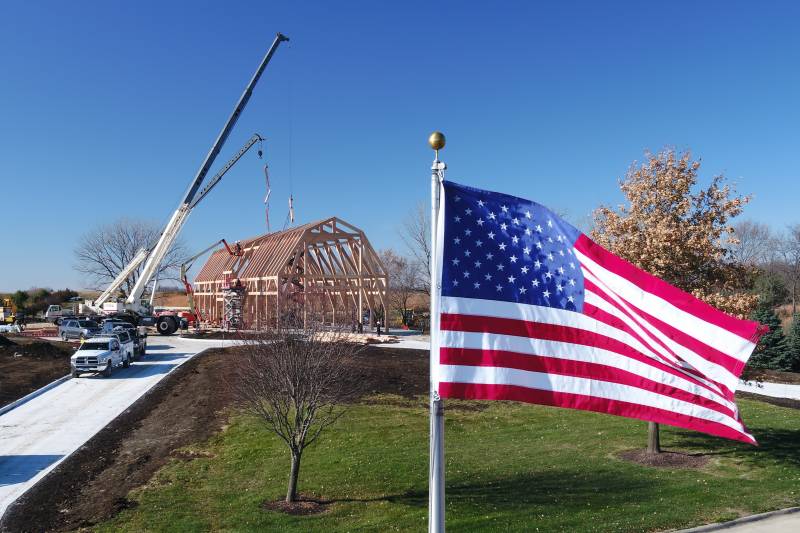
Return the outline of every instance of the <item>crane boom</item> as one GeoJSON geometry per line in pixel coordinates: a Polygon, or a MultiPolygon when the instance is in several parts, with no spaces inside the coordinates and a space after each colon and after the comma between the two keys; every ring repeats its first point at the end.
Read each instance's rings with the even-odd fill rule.
{"type": "MultiPolygon", "coordinates": [[[[136,312],[140,311],[141,305],[140,300],[148,284],[164,259],[181,230],[191,211],[197,204],[219,180],[221,175],[205,189],[197,201],[193,201],[204,179],[250,98],[253,90],[280,43],[289,39],[279,32],[244,91],[227,121],[207,155],[180,204],[165,227],[158,241],[150,252],[142,272],[126,302],[126,306],[136,312]]],[[[240,152],[229,165],[233,164],[245,152],[240,152]]],[[[227,165],[220,174],[224,173],[231,167],[227,165]]]]}
{"type": "Polygon", "coordinates": [[[148,253],[146,249],[142,248],[137,253],[131,261],[117,276],[105,291],[93,302],[93,306],[98,309],[102,309],[103,304],[109,299],[130,276],[133,272],[147,257],[148,253]]]}
{"type": "Polygon", "coordinates": [[[256,143],[265,140],[256,132],[245,144],[222,168],[199,193],[190,204],[190,208],[194,208],[213,188],[239,159],[256,143]]]}
{"type": "Polygon", "coordinates": [[[253,90],[270,60],[277,49],[281,42],[290,40],[279,32],[244,91],[232,113],[203,162],[183,201],[184,204],[189,204],[192,200],[213,163],[250,98],[253,90]]]}

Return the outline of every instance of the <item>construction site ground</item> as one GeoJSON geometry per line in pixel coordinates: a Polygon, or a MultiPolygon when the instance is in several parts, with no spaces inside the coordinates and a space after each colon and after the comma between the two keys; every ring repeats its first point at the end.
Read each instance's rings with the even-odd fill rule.
{"type": "MultiPolygon", "coordinates": [[[[166,376],[204,349],[223,345],[222,341],[201,341],[174,337],[162,338],[148,346],[148,353],[128,368],[117,368],[109,378],[91,374],[65,380],[0,416],[1,437],[0,442],[0,514],[4,513],[7,507],[116,418],[166,376]]],[[[106,451],[102,450],[94,458],[99,461],[106,451]]]]}
{"type": "MultiPolygon", "coordinates": [[[[236,356],[236,348],[207,350],[176,369],[38,483],[7,510],[0,524],[1,531],[67,531],[91,525],[109,518],[132,504],[127,498],[129,490],[147,483],[155,472],[169,460],[191,460],[178,449],[195,442],[202,442],[223,427],[234,400],[231,393],[230,372],[225,372],[236,356]]],[[[364,370],[366,383],[364,394],[379,392],[398,395],[407,398],[416,398],[427,390],[428,352],[368,345],[357,357],[358,366],[364,370]]]]}
{"type": "Polygon", "coordinates": [[[30,337],[12,336],[0,336],[0,408],[68,374],[70,370],[69,358],[74,352],[73,346],[68,343],[48,341],[30,337]]]}

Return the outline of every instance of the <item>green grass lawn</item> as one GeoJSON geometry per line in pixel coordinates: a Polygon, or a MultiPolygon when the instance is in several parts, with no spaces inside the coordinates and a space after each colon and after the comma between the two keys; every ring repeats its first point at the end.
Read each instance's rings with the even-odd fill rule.
{"type": "MultiPolygon", "coordinates": [[[[645,447],[647,423],[605,415],[515,403],[447,401],[446,418],[446,494],[447,524],[449,531],[644,531],[685,527],[800,504],[800,412],[755,401],[739,400],[744,419],[762,445],[755,447],[662,426],[662,446],[667,450],[708,453],[711,461],[700,470],[660,469],[629,463],[616,457],[619,451],[645,447]]],[[[254,419],[236,414],[225,431],[192,449],[209,455],[189,461],[175,460],[163,468],[148,485],[129,495],[138,505],[99,527],[99,531],[423,531],[426,527],[428,444],[428,420],[425,405],[383,396],[374,404],[356,406],[304,455],[300,477],[300,492],[334,502],[322,515],[296,516],[261,509],[261,502],[284,496],[289,462],[284,446],[254,419]]]]}

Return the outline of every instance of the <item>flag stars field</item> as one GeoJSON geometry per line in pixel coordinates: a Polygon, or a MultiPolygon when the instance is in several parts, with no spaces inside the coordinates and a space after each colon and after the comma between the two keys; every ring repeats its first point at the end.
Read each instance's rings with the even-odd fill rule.
{"type": "MultiPolygon", "coordinates": [[[[544,299],[563,308],[575,308],[576,295],[566,294],[561,298],[550,300],[550,295],[557,293],[561,294],[569,280],[563,277],[570,264],[558,262],[567,255],[562,247],[552,247],[556,243],[563,244],[568,240],[555,224],[546,209],[517,209],[510,203],[495,204],[485,198],[477,198],[464,194],[452,199],[454,204],[460,204],[456,215],[450,218],[460,227],[453,235],[446,238],[462,250],[464,257],[469,257],[484,244],[480,236],[497,243],[496,250],[501,253],[500,261],[494,264],[494,271],[504,272],[507,266],[514,266],[523,276],[532,271],[537,271],[537,279],[523,290],[516,289],[508,293],[524,299],[544,299]],[[542,237],[534,241],[531,237],[536,233],[542,237]],[[541,238],[545,238],[546,247],[541,238]]],[[[517,275],[506,276],[505,282],[494,286],[494,294],[517,284],[517,275]]],[[[459,287],[464,291],[482,292],[482,285],[470,285],[456,284],[457,279],[453,278],[449,284],[453,287],[459,287]]],[[[487,281],[491,279],[490,275],[482,270],[490,266],[476,261],[473,269],[487,281]]],[[[463,267],[459,261],[451,258],[451,264],[456,267],[463,267]]],[[[487,262],[496,257],[490,252],[485,255],[487,262]]],[[[469,277],[463,271],[459,278],[469,277]]],[[[575,282],[569,284],[570,289],[576,287],[575,282]]]]}

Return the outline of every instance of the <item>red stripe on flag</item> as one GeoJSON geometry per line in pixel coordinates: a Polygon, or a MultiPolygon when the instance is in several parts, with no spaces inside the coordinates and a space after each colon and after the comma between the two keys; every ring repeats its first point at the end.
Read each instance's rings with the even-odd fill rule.
{"type": "Polygon", "coordinates": [[[650,421],[703,432],[721,437],[753,444],[758,444],[751,436],[722,424],[662,409],[627,402],[577,394],[542,390],[510,385],[476,384],[441,382],[439,386],[439,395],[445,398],[452,398],[486,400],[508,400],[559,407],[585,410],[650,421]]]}
{"type": "MultiPolygon", "coordinates": [[[[617,294],[635,314],[639,322],[646,322],[665,335],[703,358],[720,366],[738,378],[744,366],[742,362],[735,358],[709,346],[644,312],[617,294]]],[[[605,290],[587,279],[583,281],[586,288],[624,314],[632,321],[637,322],[634,317],[608,294],[605,290]]],[[[662,341],[650,332],[648,332],[652,339],[676,358],[685,361],[662,341]]],[[[619,318],[615,317],[621,324],[625,324],[619,318]]],[[[590,314],[585,309],[585,314],[590,314]]]]}
{"type": "Polygon", "coordinates": [[[521,354],[507,351],[458,348],[440,348],[440,364],[453,365],[512,368],[520,370],[584,378],[630,386],[707,408],[736,419],[737,413],[726,406],[709,399],[663,383],[652,380],[635,373],[614,367],[596,363],[557,358],[539,355],[521,354]]]}
{"type": "MultiPolygon", "coordinates": [[[[672,369],[670,373],[682,376],[691,381],[717,394],[721,394],[725,398],[730,401],[734,401],[734,392],[724,385],[704,375],[695,369],[682,367],[672,362],[663,362],[659,359],[659,364],[672,369]],[[701,378],[714,385],[712,387],[696,378],[701,378]]],[[[622,330],[638,340],[654,352],[658,353],[649,342],[645,340],[639,335],[627,324],[617,317],[591,304],[584,303],[583,311],[585,315],[609,326],[622,330]]]]}
{"type": "Polygon", "coordinates": [[[610,271],[624,278],[644,290],[665,300],[677,308],[694,316],[704,321],[718,326],[735,334],[748,341],[756,342],[759,326],[758,322],[738,319],[719,310],[691,295],[644,271],[611,253],[592,241],[585,235],[581,234],[575,243],[574,247],[610,271]]]}
{"type": "MultiPolygon", "coordinates": [[[[627,310],[623,308],[601,288],[588,279],[584,279],[584,285],[586,290],[591,292],[611,305],[616,309],[625,315],[630,322],[637,325],[648,334],[646,338],[634,330],[629,323],[610,313],[591,304],[584,304],[584,314],[591,316],[610,326],[623,330],[632,335],[650,349],[661,357],[663,357],[660,352],[662,348],[674,358],[685,362],[672,350],[635,320],[627,310]]],[[[676,364],[667,359],[668,364],[676,364]]]]}
{"type": "Polygon", "coordinates": [[[738,378],[741,374],[745,366],[745,363],[713,347],[706,344],[694,337],[690,336],[669,324],[645,312],[633,305],[629,304],[639,316],[640,316],[674,341],[704,358],[717,364],[724,367],[738,378]]]}
{"type": "Polygon", "coordinates": [[[687,380],[716,394],[720,392],[677,369],[640,352],[631,346],[615,339],[590,331],[565,326],[526,321],[516,319],[442,313],[440,323],[440,329],[444,331],[460,331],[478,333],[487,333],[508,335],[569,343],[604,349],[649,365],[659,370],[687,380]]]}

